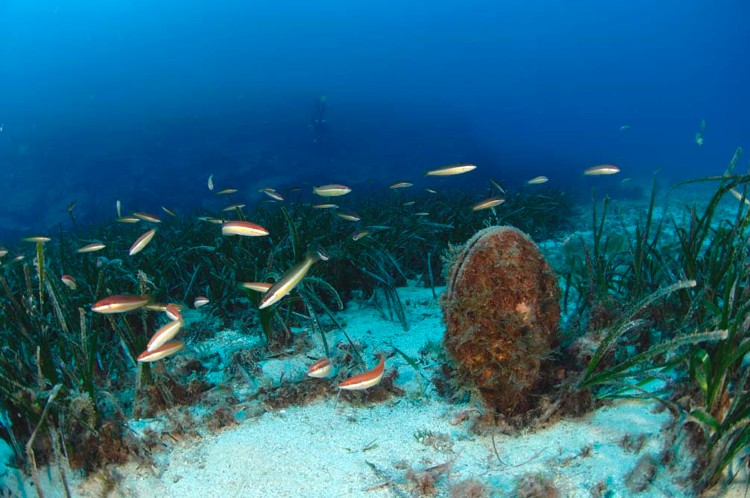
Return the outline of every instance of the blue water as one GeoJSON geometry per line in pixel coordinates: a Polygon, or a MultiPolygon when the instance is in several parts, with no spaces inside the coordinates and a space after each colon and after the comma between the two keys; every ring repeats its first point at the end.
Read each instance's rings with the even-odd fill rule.
{"type": "Polygon", "coordinates": [[[113,219],[115,199],[122,199],[127,209],[157,211],[161,205],[196,213],[207,207],[206,178],[214,173],[218,187],[235,187],[247,192],[248,203],[259,199],[251,189],[340,182],[365,189],[403,179],[419,179],[424,169],[464,160],[480,166],[455,186],[485,185],[490,176],[513,187],[538,174],[583,196],[595,182],[613,187],[624,177],[647,177],[658,168],[668,181],[722,173],[736,146],[748,145],[750,122],[749,3],[740,1],[447,1],[286,1],[148,2],[1,0],[0,13],[0,242],[32,232],[53,230],[67,218],[66,206],[76,198],[79,219],[95,222],[113,219]],[[581,178],[584,167],[610,162],[623,168],[619,178],[581,178]],[[318,137],[310,126],[318,98],[326,95],[325,132],[318,137]],[[703,147],[694,142],[702,119],[706,122],[703,147]]]}

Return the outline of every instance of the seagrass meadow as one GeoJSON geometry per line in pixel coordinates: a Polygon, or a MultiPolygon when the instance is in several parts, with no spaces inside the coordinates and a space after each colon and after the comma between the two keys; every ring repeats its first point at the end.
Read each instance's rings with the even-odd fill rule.
{"type": "MultiPolygon", "coordinates": [[[[51,231],[6,245],[0,269],[0,427],[7,462],[0,481],[5,496],[150,496],[156,489],[168,496],[303,496],[310,481],[327,496],[695,496],[746,487],[750,436],[750,390],[747,365],[750,348],[750,204],[741,148],[722,173],[674,185],[661,185],[658,174],[639,183],[641,195],[623,199],[600,196],[595,187],[590,199],[577,199],[550,183],[504,186],[486,177],[476,189],[452,188],[450,179],[416,178],[397,186],[373,185],[365,192],[331,193],[306,186],[230,193],[204,188],[215,206],[187,214],[165,206],[158,216],[128,209],[125,198],[108,223],[77,224],[74,216],[51,231]],[[475,269],[464,245],[481,229],[511,225],[535,243],[556,284],[554,320],[545,318],[544,345],[509,354],[536,329],[517,319],[484,319],[503,311],[525,317],[536,303],[533,293],[520,306],[503,286],[472,294],[473,278],[490,278],[494,271],[520,283],[537,278],[526,263],[476,257],[475,269]],[[480,345],[482,354],[493,351],[493,340],[503,344],[497,373],[488,374],[490,360],[464,348],[476,334],[489,333],[480,345]],[[219,455],[253,459],[251,466],[281,473],[278,479],[216,459],[219,455]],[[455,320],[470,337],[443,335],[455,320]],[[456,292],[457,264],[470,290],[456,292]],[[318,482],[314,462],[334,473],[318,482]],[[105,301],[116,296],[135,297],[135,301],[105,301]],[[171,336],[154,345],[156,331],[171,336]]],[[[518,250],[515,242],[501,247],[500,254],[518,250]]],[[[482,177],[482,166],[460,173],[482,177]]]]}
{"type": "Polygon", "coordinates": [[[0,5],[0,498],[391,498],[750,498],[750,246],[750,125],[750,67],[748,63],[750,2],[493,0],[366,2],[332,0],[210,1],[1,0],[0,5]]]}

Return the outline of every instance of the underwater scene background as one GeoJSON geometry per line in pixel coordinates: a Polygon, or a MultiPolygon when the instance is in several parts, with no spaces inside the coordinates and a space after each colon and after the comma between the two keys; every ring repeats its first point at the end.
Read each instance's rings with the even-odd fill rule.
{"type": "Polygon", "coordinates": [[[639,496],[743,495],[748,485],[750,312],[748,156],[742,152],[750,133],[749,3],[738,1],[420,1],[132,2],[5,0],[0,2],[0,450],[2,496],[639,496]]]}
{"type": "MultiPolygon", "coordinates": [[[[609,162],[626,168],[627,176],[642,177],[660,168],[668,178],[683,179],[719,171],[748,133],[748,67],[743,62],[750,37],[743,23],[750,7],[737,0],[716,3],[665,1],[656,6],[640,1],[520,2],[279,2],[267,3],[232,1],[193,5],[176,2],[52,2],[7,0],[1,4],[0,146],[3,231],[14,235],[51,226],[73,198],[79,199],[78,216],[101,222],[119,197],[146,205],[166,203],[189,210],[202,201],[204,176],[232,172],[234,182],[287,187],[304,181],[327,182],[355,169],[348,182],[390,182],[394,176],[419,175],[430,166],[468,160],[481,164],[485,173],[516,184],[527,180],[529,173],[549,176],[560,186],[578,187],[581,167],[609,162]],[[326,141],[314,144],[310,126],[316,99],[328,96],[326,141]],[[696,148],[694,138],[702,120],[706,121],[705,145],[696,148]]],[[[584,198],[592,184],[581,187],[584,198]]]]}

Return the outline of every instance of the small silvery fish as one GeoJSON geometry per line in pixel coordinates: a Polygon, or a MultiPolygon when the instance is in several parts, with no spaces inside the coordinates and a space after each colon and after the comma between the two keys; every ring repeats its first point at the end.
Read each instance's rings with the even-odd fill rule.
{"type": "Polygon", "coordinates": [[[284,199],[282,195],[278,193],[275,189],[268,187],[270,188],[263,188],[259,190],[261,192],[265,194],[272,199],[282,202],[284,201],[284,199]]]}
{"type": "Polygon", "coordinates": [[[245,204],[235,204],[228,206],[222,210],[225,211],[240,210],[245,207],[245,204]]]}
{"type": "Polygon", "coordinates": [[[44,236],[30,236],[32,237],[27,237],[23,239],[23,240],[27,242],[38,243],[43,244],[52,240],[48,237],[44,236]]]}
{"type": "Polygon", "coordinates": [[[335,213],[337,215],[343,219],[348,221],[357,222],[361,220],[361,218],[358,214],[351,212],[343,212],[339,211],[335,213]]]}
{"type": "Polygon", "coordinates": [[[320,196],[327,197],[340,196],[345,195],[351,192],[350,188],[346,186],[338,184],[330,184],[317,187],[313,187],[313,193],[320,196]]]}
{"type": "Polygon", "coordinates": [[[465,173],[476,169],[476,165],[464,163],[460,163],[446,166],[430,170],[425,173],[425,176],[451,176],[465,173]]]}
{"type": "Polygon", "coordinates": [[[106,247],[104,243],[99,242],[95,242],[84,246],[78,249],[77,250],[78,253],[86,253],[95,252],[103,249],[106,247]]]}
{"type": "Polygon", "coordinates": [[[353,241],[357,241],[369,235],[369,230],[363,229],[365,230],[360,230],[352,234],[352,239],[353,241]]]}
{"type": "MultiPolygon", "coordinates": [[[[730,193],[738,200],[743,200],[743,195],[738,191],[734,188],[730,188],[730,193]]],[[[745,196],[744,201],[744,202],[749,205],[750,205],[750,200],[746,197],[745,196]]]]}
{"type": "Polygon", "coordinates": [[[492,179],[489,180],[492,186],[498,190],[501,194],[505,194],[505,192],[501,185],[496,181],[492,179]]]}
{"type": "Polygon", "coordinates": [[[620,172],[620,169],[616,166],[607,164],[603,164],[588,168],[584,171],[584,175],[591,176],[611,175],[620,172]]]}
{"type": "Polygon", "coordinates": [[[527,181],[527,184],[532,185],[542,184],[547,182],[548,178],[545,176],[538,176],[534,178],[531,178],[533,179],[527,181]]]}
{"type": "Polygon", "coordinates": [[[269,283],[261,282],[242,282],[238,285],[242,288],[258,292],[265,293],[271,288],[273,284],[269,283]]]}
{"type": "Polygon", "coordinates": [[[410,182],[402,181],[401,182],[397,182],[389,186],[389,189],[399,189],[411,187],[414,185],[410,182]]]}

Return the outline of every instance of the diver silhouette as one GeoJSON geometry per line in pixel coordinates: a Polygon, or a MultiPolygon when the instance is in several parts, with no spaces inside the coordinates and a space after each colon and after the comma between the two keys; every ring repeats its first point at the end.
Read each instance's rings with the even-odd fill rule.
{"type": "Polygon", "coordinates": [[[325,114],[327,97],[324,95],[317,99],[314,113],[310,122],[310,126],[313,131],[313,142],[316,143],[322,141],[327,132],[328,124],[325,118],[325,114]]]}

